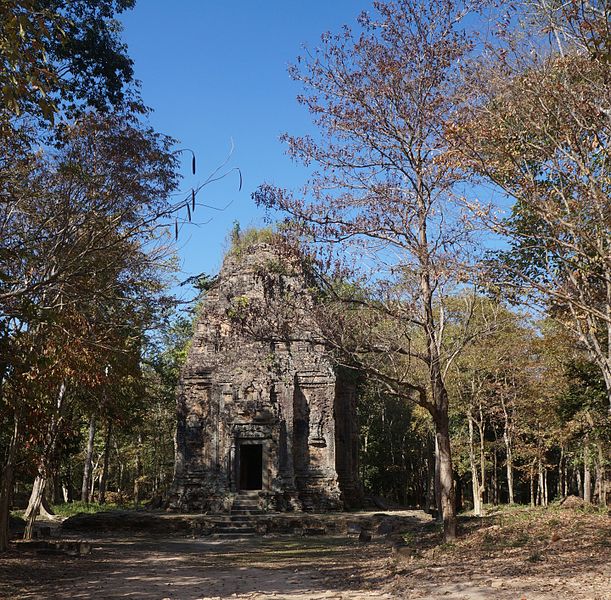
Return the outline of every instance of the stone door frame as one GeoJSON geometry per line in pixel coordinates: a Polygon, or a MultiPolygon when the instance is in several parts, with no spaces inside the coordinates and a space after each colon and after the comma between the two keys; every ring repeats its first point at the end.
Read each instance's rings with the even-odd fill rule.
{"type": "Polygon", "coordinates": [[[236,493],[241,491],[240,486],[240,445],[258,445],[262,446],[262,483],[261,492],[265,492],[271,490],[270,463],[271,457],[270,446],[272,435],[272,426],[266,425],[237,423],[232,426],[232,441],[230,455],[230,464],[229,468],[230,480],[230,488],[232,492],[236,493]]]}

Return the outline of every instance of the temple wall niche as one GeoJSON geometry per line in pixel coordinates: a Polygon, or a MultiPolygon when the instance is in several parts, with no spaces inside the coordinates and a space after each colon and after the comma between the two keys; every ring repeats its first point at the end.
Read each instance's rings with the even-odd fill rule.
{"type": "Polygon", "coordinates": [[[242,492],[257,493],[262,507],[272,510],[327,510],[356,505],[359,488],[358,465],[352,454],[356,437],[355,386],[338,375],[311,313],[312,301],[305,276],[296,255],[285,255],[273,244],[264,242],[227,256],[215,285],[205,296],[188,357],[181,375],[176,442],[176,468],[170,506],[180,510],[217,511],[229,510],[234,497],[242,492]]]}

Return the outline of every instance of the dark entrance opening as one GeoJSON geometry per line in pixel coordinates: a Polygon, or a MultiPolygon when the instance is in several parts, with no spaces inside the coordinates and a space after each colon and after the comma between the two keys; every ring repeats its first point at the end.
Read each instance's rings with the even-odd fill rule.
{"type": "Polygon", "coordinates": [[[262,444],[240,444],[239,471],[239,485],[241,490],[262,490],[263,453],[263,448],[262,444]]]}

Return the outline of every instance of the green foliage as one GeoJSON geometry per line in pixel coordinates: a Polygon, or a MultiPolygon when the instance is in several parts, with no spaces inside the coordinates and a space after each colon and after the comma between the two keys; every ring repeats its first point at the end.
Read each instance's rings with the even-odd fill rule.
{"type": "Polygon", "coordinates": [[[382,496],[403,505],[423,503],[426,495],[427,464],[430,442],[429,421],[414,406],[402,399],[384,393],[381,389],[370,383],[362,391],[359,397],[358,418],[361,430],[361,479],[367,493],[382,496]]]}
{"type": "Polygon", "coordinates": [[[181,369],[186,360],[193,334],[195,316],[177,315],[161,333],[155,344],[148,349],[148,362],[159,376],[168,390],[173,391],[177,385],[181,369]]]}

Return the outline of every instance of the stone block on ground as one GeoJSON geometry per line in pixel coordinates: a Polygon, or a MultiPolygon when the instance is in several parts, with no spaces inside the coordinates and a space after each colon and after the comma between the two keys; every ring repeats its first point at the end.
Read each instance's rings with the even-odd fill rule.
{"type": "Polygon", "coordinates": [[[560,506],[565,509],[583,508],[584,504],[583,499],[573,495],[569,495],[560,502],[560,506]]]}
{"type": "Polygon", "coordinates": [[[25,551],[31,551],[41,555],[56,555],[83,556],[91,553],[92,547],[90,542],[81,540],[21,540],[17,542],[17,549],[25,551]]]}

